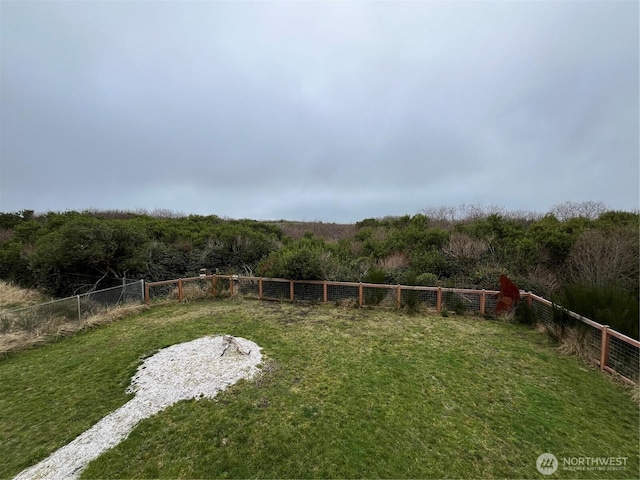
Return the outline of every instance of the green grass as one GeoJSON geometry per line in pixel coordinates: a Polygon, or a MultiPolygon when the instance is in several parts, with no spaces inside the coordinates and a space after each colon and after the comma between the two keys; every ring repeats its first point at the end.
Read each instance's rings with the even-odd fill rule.
{"type": "Polygon", "coordinates": [[[257,379],[238,383],[212,400],[184,401],[140,423],[125,441],[90,464],[82,477],[93,478],[543,478],[534,467],[539,453],[550,452],[562,457],[628,457],[626,470],[574,472],[559,469],[551,478],[638,478],[639,412],[627,389],[575,358],[560,355],[546,337],[530,328],[469,317],[411,315],[377,309],[343,309],[327,306],[304,307],[287,304],[226,300],[156,307],[128,319],[0,360],[0,478],[10,477],[41,460],[127,401],[125,390],[141,358],[171,344],[222,333],[249,338],[263,347],[263,374],[257,379]]]}

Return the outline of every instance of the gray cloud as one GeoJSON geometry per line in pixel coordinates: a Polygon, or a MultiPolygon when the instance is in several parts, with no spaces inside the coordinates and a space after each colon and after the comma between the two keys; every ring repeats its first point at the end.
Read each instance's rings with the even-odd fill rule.
{"type": "Polygon", "coordinates": [[[638,209],[639,151],[638,6],[636,2],[334,2],[330,3],[124,2],[3,2],[1,21],[1,80],[0,211],[32,208],[39,211],[93,208],[166,208],[185,212],[253,218],[353,221],[372,216],[414,214],[424,207],[465,203],[500,204],[507,208],[543,211],[562,201],[602,200],[613,208],[638,209]]]}

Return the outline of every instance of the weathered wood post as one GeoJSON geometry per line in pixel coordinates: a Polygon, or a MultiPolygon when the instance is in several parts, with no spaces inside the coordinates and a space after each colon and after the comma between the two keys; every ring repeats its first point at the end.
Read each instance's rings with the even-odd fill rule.
{"type": "Polygon", "coordinates": [[[440,287],[438,287],[437,292],[436,305],[436,309],[438,313],[440,313],[442,308],[442,288],[440,287]]]}
{"type": "Polygon", "coordinates": [[[608,333],[609,325],[603,325],[601,333],[601,346],[600,365],[600,369],[603,370],[607,365],[609,354],[609,339],[608,333]]]}
{"type": "Polygon", "coordinates": [[[216,297],[218,293],[217,285],[218,283],[218,279],[217,275],[213,275],[215,276],[212,276],[211,283],[212,283],[211,290],[212,296],[216,297]]]}

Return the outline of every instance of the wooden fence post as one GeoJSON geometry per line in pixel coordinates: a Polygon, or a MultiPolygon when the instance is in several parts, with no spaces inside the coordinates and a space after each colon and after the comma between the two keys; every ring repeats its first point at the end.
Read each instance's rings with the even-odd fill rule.
{"type": "Polygon", "coordinates": [[[609,353],[609,344],[608,331],[609,325],[603,325],[601,333],[601,348],[600,365],[600,369],[603,370],[607,365],[609,353]]]}
{"type": "Polygon", "coordinates": [[[211,280],[212,286],[212,291],[211,289],[212,296],[216,297],[218,293],[217,288],[218,279],[217,275],[214,275],[211,280]]]}
{"type": "Polygon", "coordinates": [[[295,294],[294,281],[292,280],[290,280],[290,301],[293,302],[295,301],[295,294]]]}
{"type": "Polygon", "coordinates": [[[359,285],[359,290],[358,297],[359,307],[362,307],[363,305],[363,285],[361,281],[359,285]]]}
{"type": "Polygon", "coordinates": [[[396,304],[398,309],[400,309],[402,306],[402,289],[400,284],[398,284],[396,288],[397,288],[396,297],[396,304]]]}
{"type": "Polygon", "coordinates": [[[229,296],[232,297],[234,293],[234,282],[232,276],[229,276],[229,296]]]}
{"type": "Polygon", "coordinates": [[[481,293],[480,300],[480,314],[483,315],[485,314],[486,298],[486,294],[484,289],[483,288],[481,293]]]}
{"type": "Polygon", "coordinates": [[[259,294],[259,299],[262,300],[263,296],[263,277],[259,277],[258,282],[258,291],[259,289],[258,296],[259,294]]]}
{"type": "Polygon", "coordinates": [[[183,300],[183,284],[182,279],[179,279],[178,282],[178,292],[179,302],[182,302],[183,300]]]}
{"type": "Polygon", "coordinates": [[[440,287],[439,286],[437,290],[436,309],[438,313],[440,313],[442,308],[442,288],[440,287]]]}
{"type": "Polygon", "coordinates": [[[145,303],[148,304],[150,303],[150,289],[149,285],[145,282],[145,303]]]}
{"type": "Polygon", "coordinates": [[[323,282],[323,303],[327,304],[326,303],[328,302],[328,291],[327,282],[325,279],[323,282]]]}

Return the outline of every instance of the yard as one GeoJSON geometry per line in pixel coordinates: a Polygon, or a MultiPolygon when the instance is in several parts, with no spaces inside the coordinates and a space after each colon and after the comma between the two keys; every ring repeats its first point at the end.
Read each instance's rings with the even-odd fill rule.
{"type": "Polygon", "coordinates": [[[397,311],[297,305],[241,300],[221,300],[156,306],[140,314],[0,360],[0,478],[11,477],[48,456],[131,398],[124,393],[141,359],[164,347],[208,335],[228,334],[252,340],[263,348],[262,375],[236,384],[212,400],[184,401],[140,423],[125,441],[90,464],[82,478],[506,478],[544,478],[535,467],[541,453],[551,452],[559,459],[558,471],[548,478],[637,478],[639,474],[639,408],[632,400],[629,389],[576,358],[561,355],[547,337],[530,328],[476,317],[412,315],[397,311]],[[589,459],[624,458],[624,465],[594,467],[589,459]]]}

